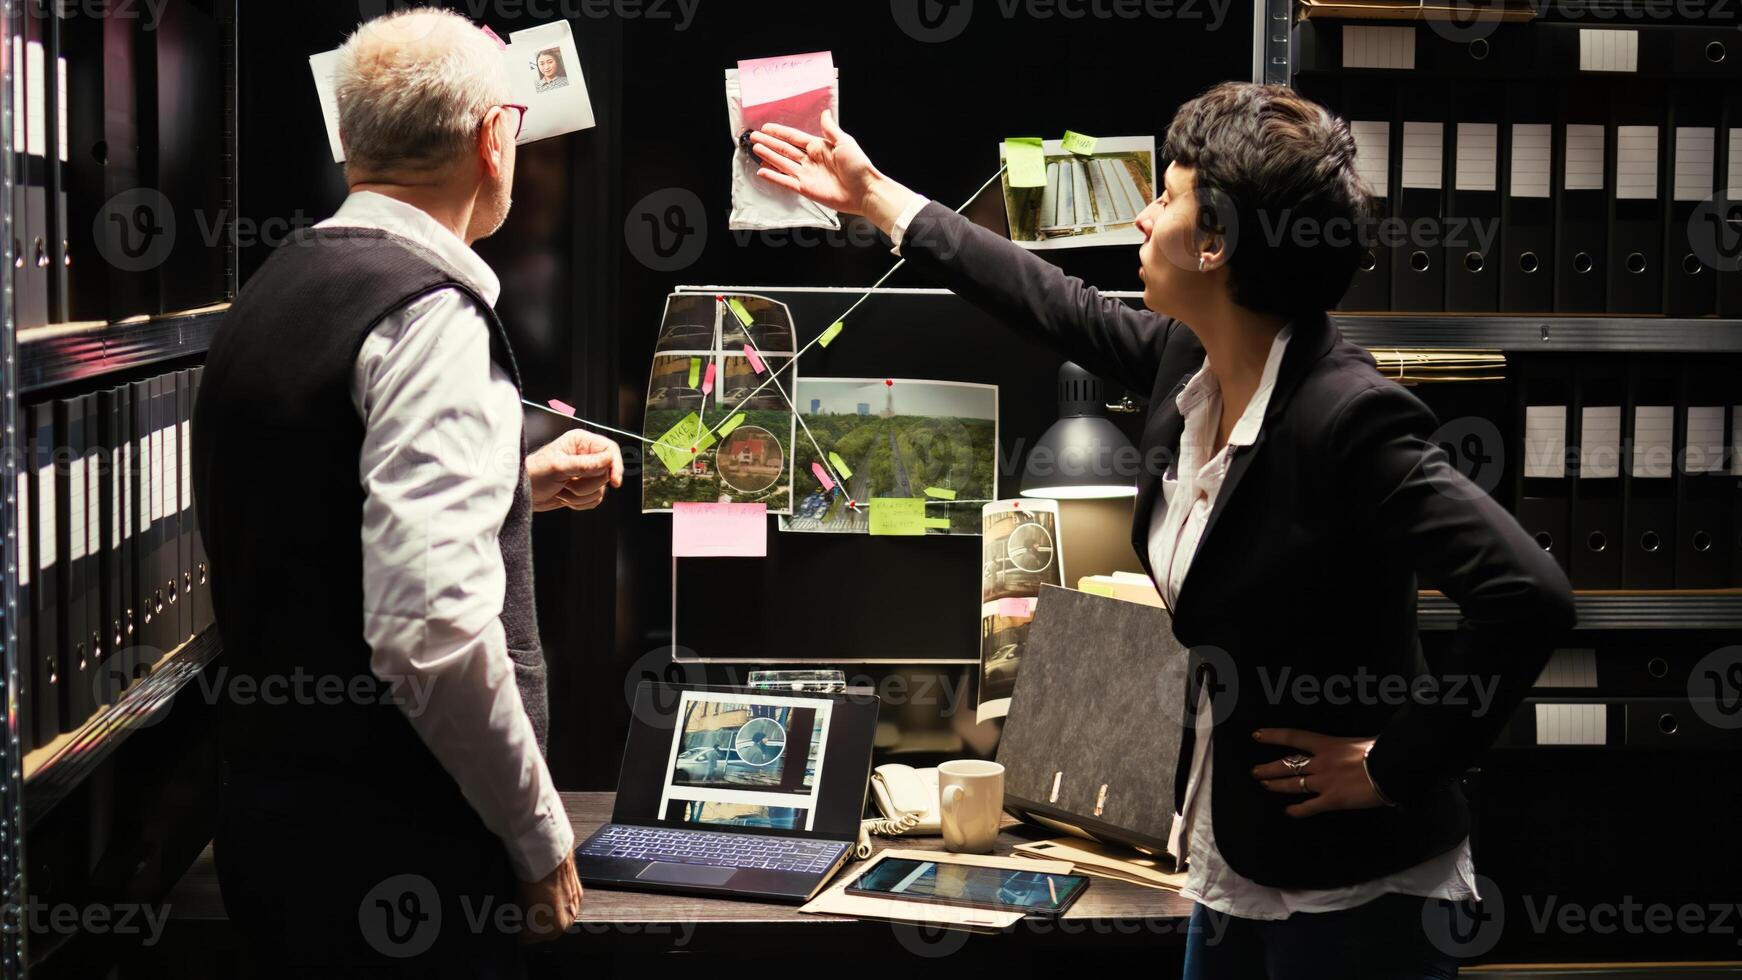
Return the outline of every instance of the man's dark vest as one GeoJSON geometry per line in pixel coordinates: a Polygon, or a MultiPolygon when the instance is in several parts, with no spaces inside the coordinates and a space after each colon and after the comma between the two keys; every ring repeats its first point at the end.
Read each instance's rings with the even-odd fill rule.
{"type": "MultiPolygon", "coordinates": [[[[220,662],[223,749],[232,777],[275,785],[346,783],[355,792],[397,800],[401,812],[419,812],[419,801],[442,813],[463,802],[456,785],[422,744],[404,713],[423,705],[415,688],[404,691],[405,708],[372,673],[363,624],[361,451],[365,428],[350,395],[355,362],[364,339],[387,315],[438,289],[456,289],[470,298],[489,323],[492,356],[519,388],[520,379],[505,333],[489,304],[413,242],[380,231],[350,228],[307,230],[276,251],[249,282],[220,326],[209,351],[192,428],[195,504],[212,569],[213,599],[224,648],[220,662]]],[[[546,725],[545,670],[534,608],[530,542],[531,505],[522,438],[518,487],[498,538],[507,573],[502,620],[521,695],[544,747],[546,725]]]]}

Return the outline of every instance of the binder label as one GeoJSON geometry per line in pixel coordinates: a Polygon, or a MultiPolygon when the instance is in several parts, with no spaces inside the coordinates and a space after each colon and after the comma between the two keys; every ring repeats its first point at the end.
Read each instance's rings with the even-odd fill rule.
{"type": "Polygon", "coordinates": [[[1675,127],[1673,197],[1677,201],[1701,201],[1711,196],[1713,192],[1715,129],[1711,127],[1675,127]]]}
{"type": "Polygon", "coordinates": [[[1654,406],[1640,405],[1635,408],[1631,461],[1631,475],[1636,478],[1667,479],[1673,474],[1673,434],[1674,406],[1654,406]]]}
{"type": "MultiPolygon", "coordinates": [[[[18,554],[18,583],[20,587],[29,586],[31,577],[32,561],[29,488],[31,480],[28,469],[17,474],[15,499],[18,518],[17,550],[18,554]]],[[[20,637],[20,642],[27,642],[27,638],[20,637]]]]}
{"type": "Polygon", "coordinates": [[[1620,406],[1582,407],[1579,452],[1580,467],[1579,476],[1586,479],[1619,477],[1621,410],[1620,406]]]}
{"type": "Polygon", "coordinates": [[[1735,187],[1742,186],[1742,128],[1730,128],[1727,137],[1728,152],[1727,161],[1727,182],[1726,187],[1735,187]]]}
{"type": "Polygon", "coordinates": [[[177,471],[180,454],[178,426],[172,424],[165,427],[166,453],[164,460],[164,492],[165,496],[164,511],[165,516],[173,516],[179,513],[177,471]]]}
{"type": "Polygon", "coordinates": [[[110,542],[109,546],[112,551],[121,546],[122,532],[121,504],[122,494],[119,489],[120,482],[123,472],[122,467],[121,450],[111,448],[109,465],[111,477],[110,542]]]}
{"type": "Polygon", "coordinates": [[[1658,154],[1658,126],[1617,126],[1616,195],[1618,199],[1656,200],[1658,196],[1657,172],[1658,154]]]}
{"type": "Polygon", "coordinates": [[[87,554],[86,527],[87,506],[86,501],[86,460],[81,457],[70,461],[68,469],[69,479],[69,560],[76,561],[83,559],[87,554]]]}
{"type": "Polygon", "coordinates": [[[164,429],[158,428],[152,432],[152,518],[154,522],[166,516],[167,512],[165,505],[164,462],[165,434],[164,429]]]}
{"type": "Polygon", "coordinates": [[[1564,478],[1566,474],[1566,434],[1567,406],[1527,406],[1526,411],[1524,443],[1524,477],[1529,478],[1564,478]]]}
{"type": "Polygon", "coordinates": [[[191,458],[190,421],[184,420],[179,424],[180,468],[179,495],[179,510],[185,512],[191,507],[191,458]]]}
{"type": "Polygon", "coordinates": [[[57,559],[57,541],[55,477],[54,467],[51,462],[38,469],[38,484],[39,542],[38,569],[45,573],[53,568],[57,559]]]}
{"type": "Polygon", "coordinates": [[[101,523],[102,519],[101,498],[101,468],[102,464],[100,450],[94,450],[87,458],[86,472],[87,490],[86,502],[88,519],[87,534],[90,545],[88,553],[93,557],[97,556],[103,546],[101,523]]]}
{"type": "Polygon", "coordinates": [[[1513,124],[1512,129],[1512,147],[1510,167],[1510,193],[1512,197],[1550,198],[1551,166],[1551,128],[1549,124],[1513,124]]]}
{"type": "Polygon", "coordinates": [[[1343,52],[1342,67],[1347,68],[1368,68],[1413,70],[1415,66],[1415,32],[1413,27],[1392,27],[1345,25],[1342,30],[1343,52]]]}
{"type": "Polygon", "coordinates": [[[1603,125],[1583,124],[1570,124],[1565,126],[1566,152],[1564,167],[1564,185],[1567,190],[1602,190],[1604,186],[1604,129],[1603,125]]]}
{"type": "Polygon", "coordinates": [[[1689,406],[1687,410],[1687,424],[1685,473],[1721,473],[1724,449],[1724,406],[1689,406]]]}
{"type": "Polygon", "coordinates": [[[1587,29],[1579,30],[1580,64],[1580,71],[1637,72],[1638,31],[1629,29],[1587,29]]]}
{"type": "Polygon", "coordinates": [[[1415,122],[1405,121],[1403,138],[1402,185],[1405,189],[1422,189],[1439,190],[1442,184],[1443,124],[1436,122],[1415,122]]]}
{"type": "Polygon", "coordinates": [[[1357,174],[1373,196],[1382,198],[1390,196],[1388,180],[1389,123],[1385,121],[1350,121],[1350,130],[1357,147],[1355,163],[1357,174]]]}
{"type": "Polygon", "coordinates": [[[1607,745],[1607,703],[1591,704],[1535,704],[1537,745],[1607,745]]]}
{"type": "Polygon", "coordinates": [[[1455,190],[1492,191],[1497,190],[1497,125],[1492,123],[1458,123],[1456,133],[1455,190]]]}

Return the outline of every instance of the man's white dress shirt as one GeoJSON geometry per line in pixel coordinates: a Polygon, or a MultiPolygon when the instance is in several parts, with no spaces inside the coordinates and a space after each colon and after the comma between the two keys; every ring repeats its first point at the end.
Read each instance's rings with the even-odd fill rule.
{"type": "MultiPolygon", "coordinates": [[[[389,315],[365,338],[356,361],[350,395],[366,429],[358,470],[365,492],[362,532],[365,634],[375,676],[398,684],[401,704],[415,730],[492,832],[503,840],[516,875],[527,881],[542,879],[573,849],[574,835],[520,699],[501,621],[506,578],[498,537],[520,477],[522,416],[517,388],[490,355],[490,328],[482,312],[458,289],[444,287],[389,315]]],[[[357,191],[324,226],[376,228],[407,240],[494,306],[501,287],[496,274],[460,238],[421,209],[381,194],[357,191]]]]}

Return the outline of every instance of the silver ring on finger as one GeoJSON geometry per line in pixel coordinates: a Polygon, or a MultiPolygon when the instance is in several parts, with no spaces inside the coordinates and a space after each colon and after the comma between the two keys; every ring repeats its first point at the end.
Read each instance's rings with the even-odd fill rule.
{"type": "Polygon", "coordinates": [[[1281,760],[1287,769],[1294,773],[1298,773],[1302,772],[1311,760],[1310,756],[1303,754],[1298,754],[1286,757],[1281,760]]]}
{"type": "Polygon", "coordinates": [[[1304,774],[1298,777],[1298,779],[1300,792],[1305,793],[1311,792],[1308,787],[1307,782],[1307,778],[1304,774]]]}

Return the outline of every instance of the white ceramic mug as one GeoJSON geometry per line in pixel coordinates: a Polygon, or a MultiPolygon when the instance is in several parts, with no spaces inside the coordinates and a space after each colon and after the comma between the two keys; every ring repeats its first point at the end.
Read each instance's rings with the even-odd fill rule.
{"type": "Polygon", "coordinates": [[[992,852],[1002,818],[1005,768],[999,763],[980,760],[952,760],[939,765],[940,821],[946,849],[953,852],[982,854],[992,852]]]}

